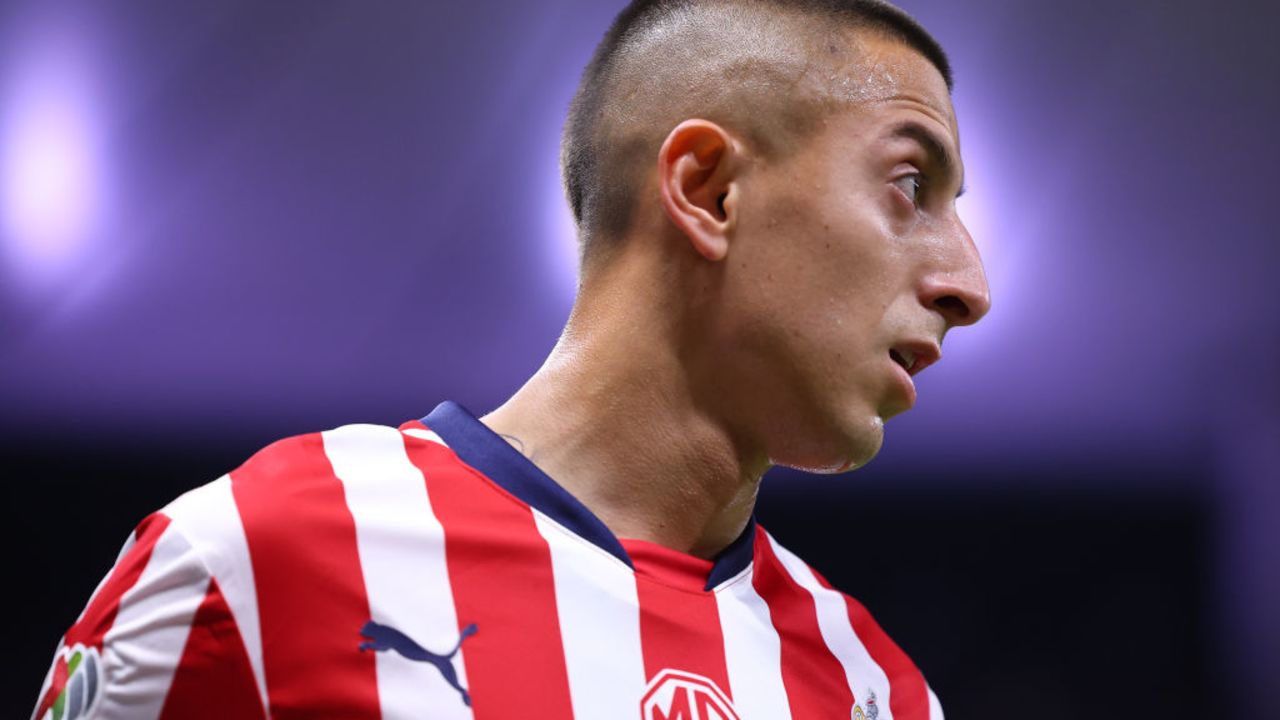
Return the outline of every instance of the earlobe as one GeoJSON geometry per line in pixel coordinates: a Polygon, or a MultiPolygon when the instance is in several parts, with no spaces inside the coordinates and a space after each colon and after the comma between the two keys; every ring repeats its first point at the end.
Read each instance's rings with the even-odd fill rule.
{"type": "Polygon", "coordinates": [[[708,260],[716,262],[727,256],[735,212],[737,159],[738,154],[733,137],[719,126],[706,120],[689,120],[679,124],[668,136],[659,154],[659,182],[664,208],[670,220],[679,229],[695,251],[708,260]]]}

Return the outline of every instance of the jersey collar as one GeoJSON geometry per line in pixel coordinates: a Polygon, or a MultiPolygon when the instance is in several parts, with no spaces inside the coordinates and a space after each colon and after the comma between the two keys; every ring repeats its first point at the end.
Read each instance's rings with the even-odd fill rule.
{"type": "MultiPolygon", "coordinates": [[[[561,525],[635,569],[635,564],[617,537],[582,503],[460,404],[446,400],[420,421],[442,438],[459,458],[520,500],[551,518],[561,525]]],[[[745,570],[752,561],[756,522],[753,515],[742,534],[715,558],[704,589],[709,591],[745,570]]]]}

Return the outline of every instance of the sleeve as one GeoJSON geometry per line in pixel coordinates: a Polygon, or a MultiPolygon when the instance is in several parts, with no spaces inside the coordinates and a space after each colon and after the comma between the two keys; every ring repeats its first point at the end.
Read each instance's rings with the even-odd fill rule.
{"type": "Polygon", "coordinates": [[[83,612],[62,638],[37,700],[32,720],[79,720],[83,718],[201,718],[216,712],[221,717],[263,717],[262,706],[235,624],[216,581],[198,550],[163,511],[147,517],[133,533],[110,572],[92,596],[83,612]]]}

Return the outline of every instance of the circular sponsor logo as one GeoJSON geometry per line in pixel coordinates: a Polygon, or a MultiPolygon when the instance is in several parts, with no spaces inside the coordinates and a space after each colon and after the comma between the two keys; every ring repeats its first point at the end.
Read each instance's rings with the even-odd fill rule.
{"type": "Polygon", "coordinates": [[[76,645],[61,648],[54,662],[48,687],[43,696],[35,714],[37,719],[72,720],[88,716],[94,707],[102,689],[102,662],[97,648],[76,645]]]}

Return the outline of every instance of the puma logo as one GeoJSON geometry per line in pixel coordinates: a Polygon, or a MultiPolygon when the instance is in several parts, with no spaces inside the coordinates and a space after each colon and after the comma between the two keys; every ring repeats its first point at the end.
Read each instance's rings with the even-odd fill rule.
{"type": "Polygon", "coordinates": [[[465,639],[477,632],[477,625],[473,623],[463,629],[457,643],[451,651],[442,655],[431,652],[397,629],[370,620],[360,629],[360,635],[368,639],[359,645],[359,650],[394,651],[413,661],[430,663],[437,668],[447,682],[459,692],[465,705],[469,707],[471,703],[469,692],[459,684],[456,671],[451,661],[465,639]]]}

